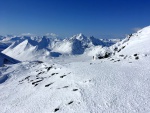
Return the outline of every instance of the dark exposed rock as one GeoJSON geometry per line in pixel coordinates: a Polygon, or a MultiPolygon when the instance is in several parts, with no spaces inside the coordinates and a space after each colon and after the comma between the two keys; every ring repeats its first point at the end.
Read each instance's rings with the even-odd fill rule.
{"type": "Polygon", "coordinates": [[[37,84],[33,85],[35,86],[39,85],[37,84]]]}
{"type": "Polygon", "coordinates": [[[24,79],[29,79],[30,76],[28,76],[24,79]]]}
{"type": "Polygon", "coordinates": [[[120,57],[124,57],[124,55],[119,55],[120,57]]]}
{"type": "Polygon", "coordinates": [[[38,63],[43,63],[43,61],[35,61],[38,63]]]}
{"type": "Polygon", "coordinates": [[[120,52],[122,50],[120,49],[117,51],[120,52]]]}
{"type": "Polygon", "coordinates": [[[73,101],[71,101],[67,104],[69,105],[73,103],[73,101]]]}
{"type": "Polygon", "coordinates": [[[38,75],[43,74],[45,72],[43,71],[44,72],[39,72],[38,75]]]}
{"type": "Polygon", "coordinates": [[[111,56],[111,53],[106,52],[104,56],[98,56],[98,59],[102,59],[107,58],[111,56]]]}
{"type": "Polygon", "coordinates": [[[137,60],[140,58],[137,56],[134,58],[137,60]]]}
{"type": "Polygon", "coordinates": [[[46,85],[44,86],[47,87],[53,84],[54,83],[51,83],[46,85]]]}
{"type": "Polygon", "coordinates": [[[55,108],[54,112],[57,112],[59,109],[60,108],[55,108]]]}
{"type": "Polygon", "coordinates": [[[77,91],[79,89],[73,89],[73,91],[77,91]]]}
{"type": "Polygon", "coordinates": [[[49,67],[47,69],[48,72],[52,67],[53,66],[49,67]]]}
{"type": "Polygon", "coordinates": [[[63,75],[61,76],[59,77],[61,78],[63,78],[68,75],[63,75]]]}
{"type": "Polygon", "coordinates": [[[116,47],[115,46],[114,51],[117,51],[119,49],[116,47]]]}
{"type": "Polygon", "coordinates": [[[134,56],[137,56],[139,54],[134,54],[134,56]]]}
{"type": "Polygon", "coordinates": [[[54,73],[51,74],[52,76],[56,74],[54,73]]]}
{"type": "Polygon", "coordinates": [[[37,83],[42,81],[43,80],[39,80],[34,82],[31,84],[33,85],[37,83]]]}
{"type": "Polygon", "coordinates": [[[124,49],[126,47],[124,46],[121,48],[124,49]]]}
{"type": "Polygon", "coordinates": [[[70,86],[63,86],[65,87],[61,87],[64,88],[68,88],[70,86]]]}

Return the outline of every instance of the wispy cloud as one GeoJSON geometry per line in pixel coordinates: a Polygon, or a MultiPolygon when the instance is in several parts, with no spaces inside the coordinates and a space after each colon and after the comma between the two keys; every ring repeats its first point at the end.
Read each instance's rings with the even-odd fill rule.
{"type": "Polygon", "coordinates": [[[58,35],[54,33],[48,33],[45,35],[54,36],[52,37],[57,37],[58,35]]]}
{"type": "Polygon", "coordinates": [[[134,27],[136,28],[132,28],[132,31],[136,32],[142,28],[139,27],[134,27]]]}

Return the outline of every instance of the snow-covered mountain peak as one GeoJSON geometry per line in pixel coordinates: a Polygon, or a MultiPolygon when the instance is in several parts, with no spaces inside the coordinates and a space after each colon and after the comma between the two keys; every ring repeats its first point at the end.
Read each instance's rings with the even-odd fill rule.
{"type": "Polygon", "coordinates": [[[51,39],[46,36],[43,36],[41,40],[38,45],[39,50],[40,49],[47,48],[51,42],[51,39]]]}
{"type": "Polygon", "coordinates": [[[150,32],[150,26],[146,27],[142,29],[137,31],[138,32],[130,35],[131,39],[140,38],[141,39],[145,38],[149,38],[150,32]]]}
{"type": "Polygon", "coordinates": [[[48,43],[49,42],[51,38],[47,37],[48,36],[44,36],[42,37],[40,42],[44,43],[48,43]]]}
{"type": "Polygon", "coordinates": [[[81,33],[78,34],[73,36],[71,39],[76,39],[81,41],[86,40],[87,40],[87,37],[81,33]]]}
{"type": "Polygon", "coordinates": [[[19,61],[14,59],[0,52],[0,67],[5,65],[6,64],[13,64],[21,62],[19,61]]]}
{"type": "Polygon", "coordinates": [[[25,40],[17,46],[16,45],[16,50],[18,47],[18,50],[23,49],[21,50],[26,50],[30,48],[30,47],[34,47],[33,46],[31,43],[30,44],[28,40],[25,40]]]}
{"type": "Polygon", "coordinates": [[[101,59],[103,58],[107,58],[111,56],[111,55],[115,57],[118,56],[116,57],[120,56],[118,57],[122,56],[125,60],[127,58],[125,57],[133,58],[131,57],[134,56],[134,57],[132,57],[137,59],[137,54],[139,59],[139,56],[145,56],[150,55],[150,45],[149,47],[150,41],[150,26],[147,27],[146,27],[140,30],[135,33],[129,35],[124,39],[122,41],[118,42],[110,47],[104,48],[100,50],[96,53],[96,55],[94,54],[97,58],[101,59]],[[136,55],[135,57],[134,54],[135,55],[136,55]],[[102,53],[104,54],[101,54],[102,53]]]}
{"type": "Polygon", "coordinates": [[[148,27],[144,27],[144,28],[137,31],[137,33],[140,33],[143,34],[141,33],[146,34],[148,33],[149,35],[150,31],[150,26],[146,26],[148,27]]]}
{"type": "Polygon", "coordinates": [[[111,46],[110,49],[112,49],[112,51],[115,51],[115,56],[116,54],[118,55],[131,56],[135,54],[144,55],[150,54],[150,45],[149,47],[150,41],[150,26],[149,26],[147,27],[146,27],[140,30],[135,33],[131,34],[124,39],[120,42],[116,43],[116,44],[111,46]]]}
{"type": "Polygon", "coordinates": [[[29,51],[28,52],[28,54],[33,55],[34,52],[34,56],[40,55],[41,52],[43,56],[44,54],[45,56],[45,51],[47,52],[46,56],[49,54],[51,58],[52,57],[57,55],[54,55],[48,53],[52,53],[59,54],[56,56],[62,55],[70,55],[83,54],[85,51],[87,49],[94,46],[109,46],[113,44],[114,43],[104,42],[99,39],[97,39],[93,37],[87,37],[81,33],[73,36],[67,39],[65,39],[63,40],[56,37],[57,35],[51,33],[43,36],[33,36],[25,35],[14,37],[9,38],[8,41],[12,42],[11,43],[11,45],[2,52],[15,58],[20,58],[20,54],[21,56],[29,51]],[[24,51],[25,48],[27,51],[24,51]],[[15,55],[14,53],[15,50],[15,55]],[[28,48],[29,50],[27,50],[28,48]],[[17,56],[19,57],[16,57],[17,56]]]}
{"type": "Polygon", "coordinates": [[[34,45],[33,40],[27,38],[20,42],[15,42],[8,49],[7,55],[11,56],[19,60],[19,61],[0,53],[0,67],[0,78],[0,113],[50,113],[120,113],[150,113],[150,70],[150,26],[140,30],[136,33],[130,35],[116,44],[110,47],[102,46],[112,40],[102,40],[91,37],[86,38],[82,35],[77,35],[73,38],[64,40],[56,41],[46,36],[42,37],[37,43],[35,47],[34,45]],[[54,48],[47,48],[54,42],[54,48]],[[98,58],[102,60],[96,60],[95,54],[99,54],[98,58]],[[63,55],[58,58],[52,58],[52,55],[56,56],[63,55]],[[39,50],[40,45],[43,46],[39,50]],[[87,39],[87,42],[82,40],[87,39]]]}

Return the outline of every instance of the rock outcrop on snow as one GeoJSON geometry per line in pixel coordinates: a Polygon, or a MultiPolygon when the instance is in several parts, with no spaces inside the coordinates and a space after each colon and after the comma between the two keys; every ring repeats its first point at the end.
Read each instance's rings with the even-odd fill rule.
{"type": "Polygon", "coordinates": [[[92,54],[94,55],[98,58],[102,58],[103,57],[107,54],[109,54],[109,56],[124,56],[125,58],[127,57],[131,57],[135,55],[133,54],[137,54],[142,56],[149,55],[150,53],[150,45],[149,47],[150,39],[150,26],[149,26],[147,27],[146,27],[140,30],[135,33],[129,35],[124,39],[122,41],[118,42],[115,44],[109,47],[99,49],[99,52],[96,54],[92,54]]]}

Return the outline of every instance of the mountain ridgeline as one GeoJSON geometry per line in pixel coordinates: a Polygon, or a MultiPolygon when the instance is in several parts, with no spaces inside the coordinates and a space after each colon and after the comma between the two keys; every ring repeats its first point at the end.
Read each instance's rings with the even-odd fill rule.
{"type": "Polygon", "coordinates": [[[45,36],[40,37],[34,36],[23,36],[17,37],[19,36],[13,37],[6,37],[2,39],[1,43],[8,44],[9,46],[1,52],[3,53],[19,60],[26,60],[33,59],[37,58],[42,59],[46,57],[58,57],[61,55],[79,55],[84,54],[87,49],[92,48],[97,46],[100,47],[108,47],[114,44],[117,39],[115,41],[111,40],[97,39],[92,36],[93,37],[87,37],[80,33],[69,38],[64,39],[56,38],[58,37],[48,36],[47,35],[45,36]]]}
{"type": "Polygon", "coordinates": [[[150,30],[150,26],[149,26],[140,30],[135,33],[129,35],[124,39],[121,42],[121,39],[97,39],[92,36],[93,37],[87,37],[80,33],[69,38],[62,39],[50,35],[46,35],[41,37],[35,36],[14,36],[16,37],[11,36],[7,37],[2,37],[1,35],[1,47],[4,48],[8,45],[10,45],[5,49],[1,52],[11,57],[21,61],[30,60],[35,60],[35,59],[39,60],[43,60],[46,58],[53,58],[61,56],[76,55],[80,55],[84,54],[92,57],[95,59],[100,59],[107,58],[111,56],[124,56],[125,58],[128,56],[132,56],[135,54],[147,54],[148,49],[144,49],[149,47],[149,42],[150,30]]]}
{"type": "Polygon", "coordinates": [[[0,53],[0,63],[3,67],[0,67],[0,113],[150,113],[150,37],[150,26],[148,26],[127,37],[121,41],[114,44],[110,44],[111,41],[103,40],[96,39],[93,37],[88,38],[81,34],[63,40],[55,38],[51,38],[47,36],[43,36],[42,38],[36,37],[22,37],[12,41],[10,38],[2,40],[6,44],[13,42],[8,48],[3,51],[6,55],[0,53]],[[8,54],[14,58],[20,59],[20,62],[9,57],[8,54]]]}

